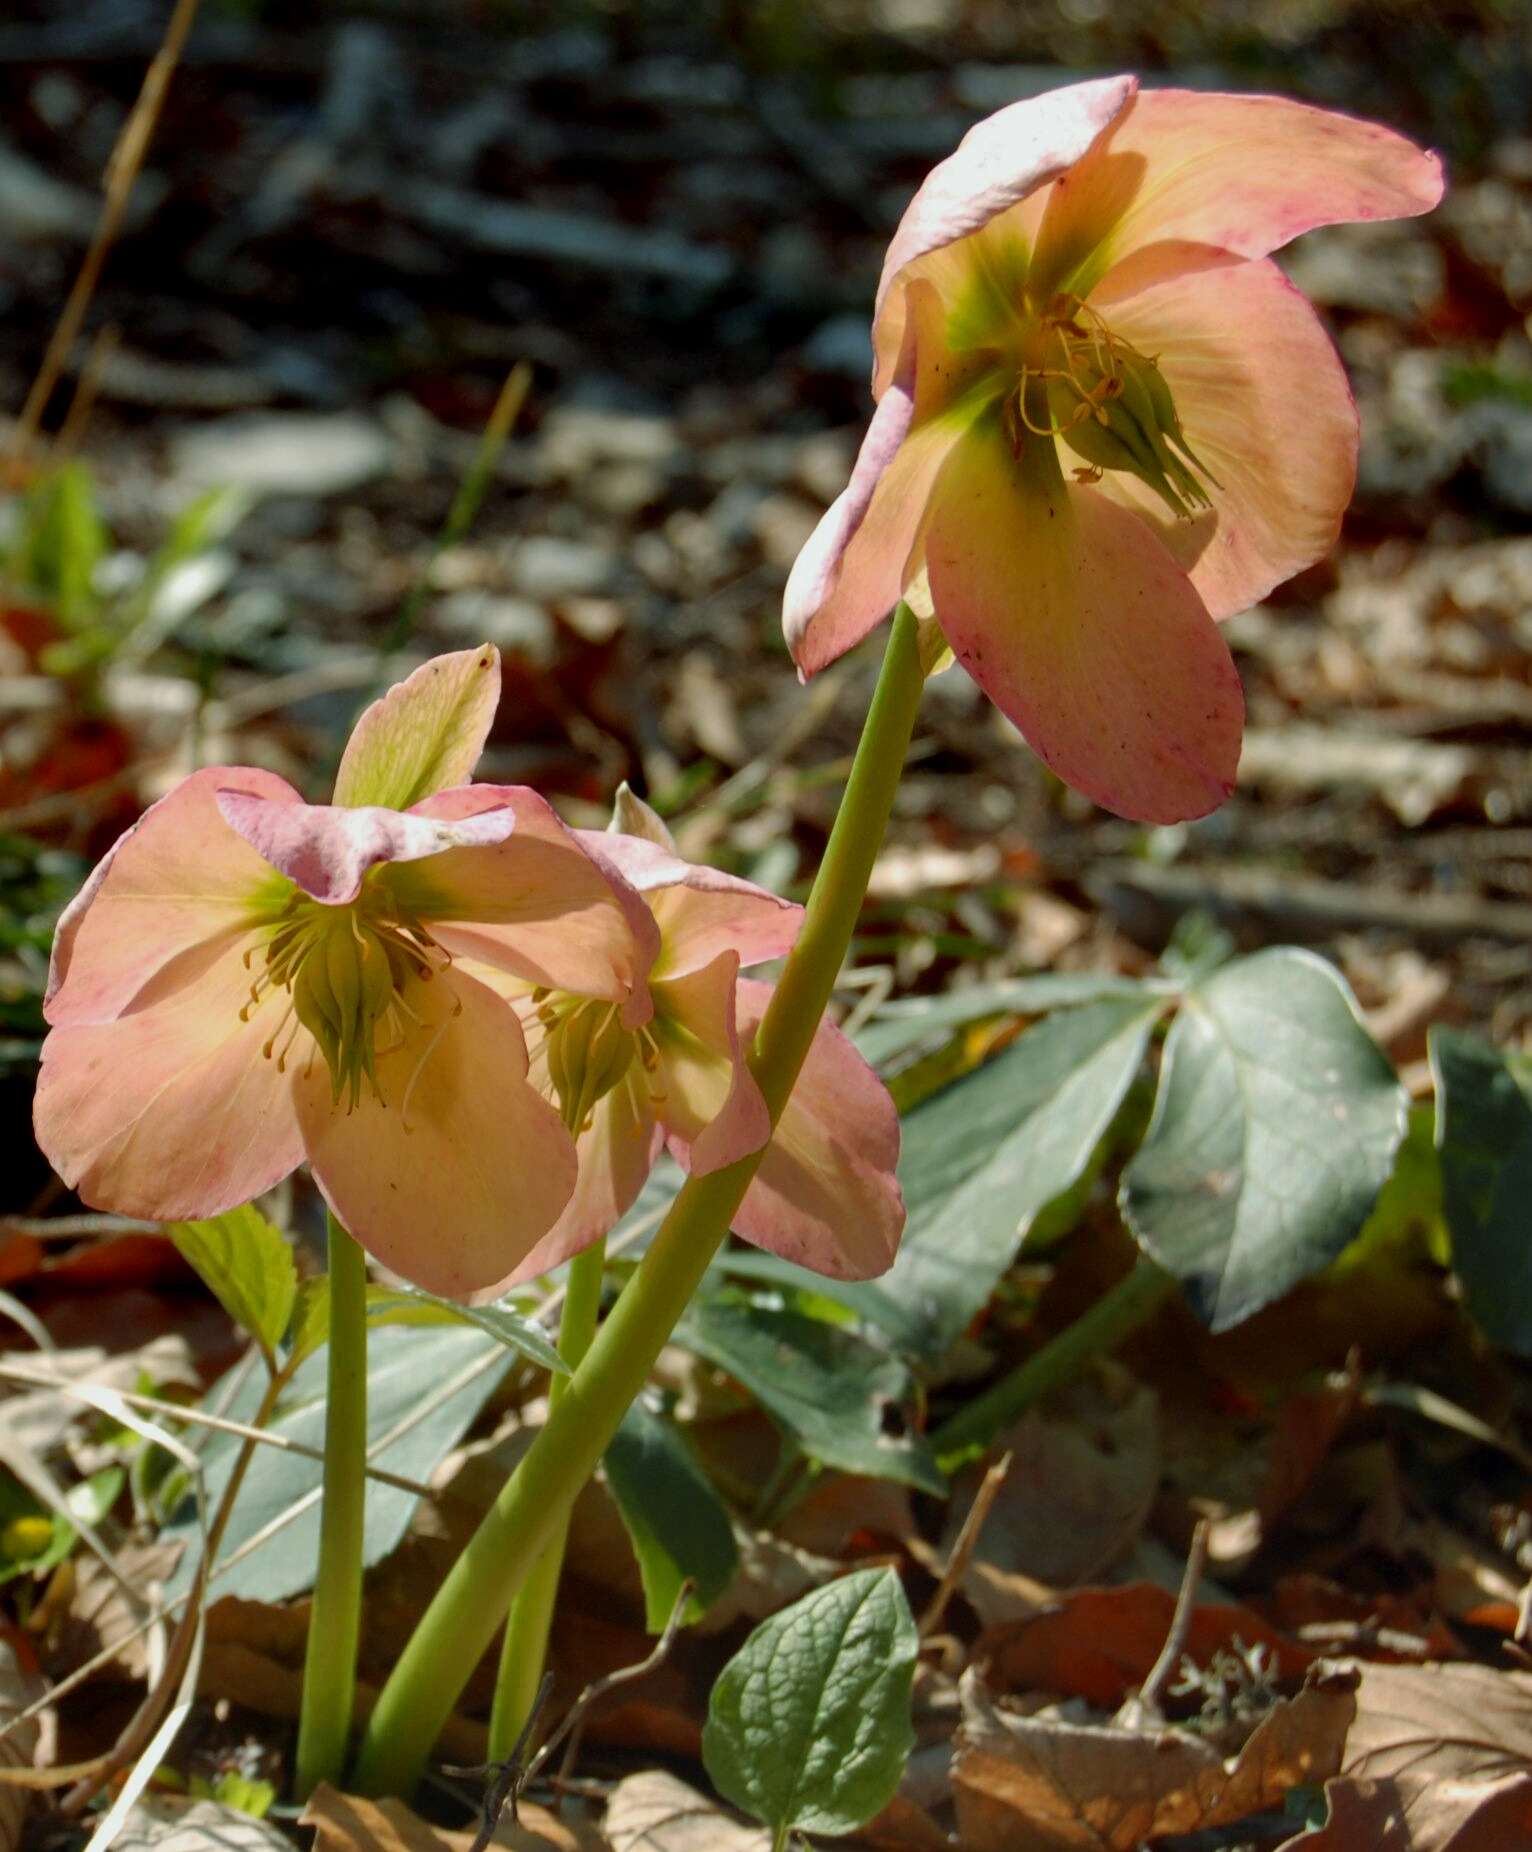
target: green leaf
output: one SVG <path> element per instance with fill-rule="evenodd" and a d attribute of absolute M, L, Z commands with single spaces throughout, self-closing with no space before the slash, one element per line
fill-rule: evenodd
<path fill-rule="evenodd" d="M 892 1800 L 913 1743 L 910 1700 L 919 1638 L 901 1585 L 892 1569 L 857 1571 L 816 1590 L 758 1626 L 715 1682 L 703 1735 L 703 1762 L 719 1793 L 781 1834 L 786 1828 L 840 1836 L 857 1830 Z"/>
<path fill-rule="evenodd" d="M 1502 1053 L 1478 1037 L 1438 1026 L 1430 1032 L 1430 1053 L 1437 1098 L 1436 1140 L 1440 1154 L 1445 1212 L 1452 1239 L 1453 1263 L 1471 1313 L 1492 1341 L 1523 1356 L 1532 1355 L 1532 1106 L 1516 1072 Z"/>
<path fill-rule="evenodd" d="M 416 1289 L 395 1290 L 374 1286 L 368 1288 L 367 1321 L 370 1328 L 394 1325 L 423 1326 L 453 1324 L 473 1326 L 544 1369 L 562 1376 L 571 1372 L 542 1328 L 505 1304 L 474 1306 L 446 1300 Z"/>
<path fill-rule="evenodd" d="M 1406 1124 L 1406 1097 L 1388 1061 L 1363 1028 L 1346 984 L 1328 964 L 1304 950 L 1277 948 L 1226 965 L 1188 992 L 1166 1042 L 1155 1112 L 1143 1145 L 1123 1174 L 1122 1211 L 1144 1250 L 1180 1280 L 1194 1308 L 1215 1332 L 1237 1324 L 1334 1260 L 1363 1227 L 1387 1179 Z"/>
<path fill-rule="evenodd" d="M 1041 1014 L 1103 1000 L 1143 996 L 1144 986 L 1139 981 L 1110 974 L 1078 973 L 1041 973 L 1032 976 L 975 986 L 935 996 L 904 999 L 885 1004 L 854 1039 L 865 1058 L 880 1068 L 920 1046 L 938 1043 L 942 1033 L 991 1016 Z"/>
<path fill-rule="evenodd" d="M 250 1204 L 208 1220 L 170 1224 L 167 1232 L 179 1251 L 205 1282 L 234 1321 L 254 1339 L 269 1363 L 273 1362 L 277 1346 L 289 1326 L 297 1294 L 297 1275 L 291 1246 L 282 1233 Z"/>
<path fill-rule="evenodd" d="M 738 1552 L 727 1510 L 672 1422 L 637 1402 L 631 1407 L 603 1457 L 607 1483 L 632 1542 L 644 1586 L 647 1628 L 652 1632 L 662 1631 L 672 1613 L 682 1582 L 689 1578 L 696 1584 L 686 1608 L 685 1621 L 694 1622 L 731 1582 L 738 1565 Z"/>
<path fill-rule="evenodd" d="M 475 1329 L 449 1326 L 427 1329 L 390 1329 L 369 1334 L 367 1403 L 370 1464 L 412 1480 L 424 1482 L 466 1431 L 504 1376 L 509 1361 L 502 1346 Z M 312 1587 L 318 1548 L 321 1460 L 258 1444 L 224 1536 L 212 1594 L 279 1602 Z M 323 1451 L 327 1359 L 310 1355 L 294 1374 L 267 1428 L 317 1450 Z M 369 1566 L 389 1554 L 402 1540 L 418 1500 L 409 1490 L 368 1479 L 365 1500 L 365 1563 Z M 192 1507 L 186 1503 L 160 1534 L 188 1543 L 166 1592 L 172 1597 L 189 1587 L 199 1535 Z M 209 1507 L 215 1508 L 242 1442 L 234 1436 L 214 1434 L 203 1451 Z M 264 1385 L 251 1372 L 230 1406 L 223 1407 L 221 1385 L 213 1385 L 208 1407 L 239 1421 L 254 1419 Z"/>
<path fill-rule="evenodd" d="M 1167 997 L 1135 988 L 1129 996 L 1107 998 L 1048 1018 L 1029 1029 L 996 1058 L 918 1107 L 905 1119 L 899 1173 L 909 1215 L 895 1266 L 864 1296 L 863 1316 L 880 1323 L 880 1306 L 891 1301 L 905 1310 L 915 1325 L 914 1354 L 934 1361 L 947 1350 L 987 1302 L 996 1282 L 1012 1263 L 1033 1219 L 1082 1175 L 1141 1066 L 1152 1025 L 1167 1006 Z M 838 1295 L 856 1304 L 861 1288 Z"/>
<path fill-rule="evenodd" d="M 110 538 L 99 514 L 90 473 L 84 464 L 72 461 L 44 478 L 29 494 L 20 535 L 12 555 L 12 575 L 27 591 L 50 602 L 66 630 L 79 631 L 87 625 L 98 603 L 94 588 L 94 574 L 110 547 Z"/>
<path fill-rule="evenodd" d="M 443 789 L 467 783 L 489 730 L 500 695 L 499 654 L 491 645 L 442 655 L 428 661 L 365 710 L 352 733 L 338 770 L 333 802 L 344 806 L 380 805 L 402 810 Z"/>
<path fill-rule="evenodd" d="M 731 1294 L 695 1304 L 677 1328 L 676 1341 L 741 1381 L 778 1425 L 813 1459 L 854 1474 L 901 1481 L 940 1494 L 946 1487 L 922 1438 L 903 1429 L 899 1412 L 911 1393 L 910 1375 L 901 1363 L 845 1329 L 827 1325 L 793 1310 L 771 1308 Z"/>

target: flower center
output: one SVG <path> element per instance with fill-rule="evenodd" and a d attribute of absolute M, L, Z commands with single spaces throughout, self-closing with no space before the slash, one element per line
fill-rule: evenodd
<path fill-rule="evenodd" d="M 289 899 L 264 945 L 245 952 L 246 968 L 263 959 L 252 981 L 250 998 L 239 1014 L 247 1022 L 269 992 L 286 991 L 287 1004 L 261 1051 L 283 1071 L 300 1027 L 308 1031 L 327 1065 L 335 1103 L 344 1096 L 348 1113 L 359 1104 L 364 1083 L 378 1103 L 385 1104 L 376 1069 L 378 1056 L 392 1052 L 426 1025 L 406 994 L 444 969 L 451 959 L 417 920 L 395 909 L 382 885 L 368 885 L 354 902 L 339 906 L 322 903 L 299 891 Z"/>
<path fill-rule="evenodd" d="M 636 1031 L 624 1028 L 617 1003 L 540 990 L 532 997 L 546 1034 L 545 1047 L 549 1083 L 570 1133 L 577 1135 L 589 1126 L 595 1106 L 627 1077 L 636 1060 L 651 1077 L 658 1069 L 658 1049 L 652 1024 Z"/>
<path fill-rule="evenodd" d="M 1156 493 L 1176 515 L 1186 518 L 1210 504 L 1205 482 L 1220 486 L 1186 441 L 1169 387 L 1156 362 L 1112 332 L 1099 313 L 1077 296 L 1057 294 L 1028 326 L 1018 352 L 1019 377 L 1003 411 L 1013 449 L 1018 455 L 1028 435 L 1059 440 L 1084 461 L 1074 472 L 1078 481 L 1098 481 L 1108 469 L 1131 472 Z"/>

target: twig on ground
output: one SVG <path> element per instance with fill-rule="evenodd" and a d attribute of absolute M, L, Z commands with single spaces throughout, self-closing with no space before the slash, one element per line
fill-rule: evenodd
<path fill-rule="evenodd" d="M 527 1777 L 526 1749 L 553 1686 L 553 1673 L 545 1672 L 527 1717 L 511 1747 L 510 1752 L 502 1761 L 469 1767 L 444 1765 L 442 1773 L 455 1778 L 480 1778 L 492 1776 L 482 1804 L 480 1822 L 469 1852 L 484 1852 L 497 1831 L 503 1814 L 508 1808 L 513 1825 L 519 1823 L 519 1795 Z"/>
<path fill-rule="evenodd" d="M 981 1532 L 1013 1463 L 1013 1453 L 1009 1452 L 990 1466 L 976 1492 L 950 1553 L 939 1583 L 919 1622 L 918 1630 L 921 1640 L 929 1639 L 935 1632 L 974 1554 Z"/>
<path fill-rule="evenodd" d="M 1163 1727 L 1165 1722 L 1162 1704 L 1163 1695 L 1184 1654 L 1190 1627 L 1195 1612 L 1197 1590 L 1206 1566 L 1211 1526 L 1205 1518 L 1198 1522 L 1191 1539 L 1184 1573 L 1165 1643 L 1138 1693 L 1124 1705 L 1118 1716 L 1118 1722 L 1126 1727 L 1148 1730 Z"/>

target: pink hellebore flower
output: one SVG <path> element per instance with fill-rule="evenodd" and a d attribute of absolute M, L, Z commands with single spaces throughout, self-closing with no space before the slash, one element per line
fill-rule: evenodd
<path fill-rule="evenodd" d="M 647 1015 L 645 909 L 612 883 L 538 795 L 520 786 L 454 790 L 476 760 L 499 694 L 498 655 L 489 647 L 432 660 L 364 714 L 345 752 L 333 805 L 308 805 L 281 777 L 253 768 L 209 768 L 183 780 L 116 843 L 58 925 L 46 1010 L 50 1024 L 34 1111 L 38 1140 L 62 1177 L 95 1207 L 162 1220 L 211 1216 L 260 1195 L 306 1159 L 338 1218 L 380 1261 L 431 1291 L 462 1297 L 505 1277 L 561 1216 L 576 1182 L 575 1146 L 560 1118 L 528 1080 L 528 1055 L 517 1016 L 463 961 L 601 997 L 636 1025 Z"/>
<path fill-rule="evenodd" d="M 576 987 L 516 987 L 498 974 L 490 979 L 514 998 L 534 1052 L 532 1069 L 577 1134 L 581 1174 L 573 1198 L 555 1228 L 503 1284 L 544 1272 L 606 1234 L 637 1197 L 663 1146 L 693 1175 L 721 1168 L 771 1143 L 732 1226 L 743 1238 L 825 1275 L 870 1278 L 892 1264 L 905 1214 L 894 1172 L 900 1142 L 897 1115 L 886 1089 L 838 1029 L 822 1023 L 775 1134 L 744 1055 L 772 993 L 771 984 L 739 978 L 740 968 L 786 953 L 798 934 L 803 910 L 747 881 L 681 860 L 661 819 L 623 788 L 612 832 L 580 834 L 582 843 L 615 879 L 642 894 L 656 924 L 658 953 L 647 980 L 654 1012 L 640 1028 L 627 1027 L 613 1005 Z"/>
<path fill-rule="evenodd" d="M 1237 674 L 1213 621 L 1244 609 L 1331 547 L 1354 482 L 1358 438 L 1354 406 L 1339 360 L 1315 315 L 1266 254 L 1318 224 L 1418 215 L 1441 197 L 1440 162 L 1385 128 L 1279 98 L 1149 90 L 1119 76 L 1076 85 L 1009 106 L 976 126 L 918 190 L 889 247 L 875 304 L 874 414 L 851 478 L 798 559 L 786 589 L 785 629 L 801 673 L 810 675 L 851 647 L 925 574 L 933 616 L 956 656 L 1059 776 L 1102 805 L 1138 820 L 1169 821 L 1204 815 L 1232 792 L 1244 714 Z"/>

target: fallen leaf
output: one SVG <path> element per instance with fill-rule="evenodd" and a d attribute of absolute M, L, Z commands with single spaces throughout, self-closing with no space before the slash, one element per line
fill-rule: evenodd
<path fill-rule="evenodd" d="M 1236 1758 L 1226 1761 L 1208 1741 L 1180 1728 L 1148 1733 L 1039 1716 L 1009 1716 L 997 1710 L 976 1675 L 964 1679 L 964 1716 L 954 1773 L 960 1841 L 969 1852 L 1111 1852 L 1134 1852 L 1145 1839 L 1231 1823 L 1280 1803 L 1290 1787 L 1316 1784 L 1337 1770 L 1353 1708 L 1354 1672 L 1333 1667 L 1323 1677 L 1313 1677 L 1294 1700 L 1279 1700 L 1257 1726 Z"/>
<path fill-rule="evenodd" d="M 176 1794 L 151 1794 L 141 1799 L 131 1810 L 112 1843 L 114 1852 L 211 1852 L 291 1852 L 291 1843 L 277 1826 L 210 1799 L 193 1800 Z"/>
<path fill-rule="evenodd" d="M 467 1852 L 476 1837 L 471 1830 L 449 1831 L 426 1822 L 397 1799 L 370 1800 L 321 1784 L 310 1798 L 299 1823 L 315 1827 L 315 1852 Z M 506 1811 L 489 1844 L 515 1852 L 606 1852 L 602 1837 L 589 1826 L 566 1821 L 542 1808 L 523 1801 L 518 1825 Z"/>
<path fill-rule="evenodd" d="M 1157 1397 L 1119 1371 L 1113 1376 L 1075 1385 L 1053 1405 L 1048 1416 L 1033 1410 L 996 1442 L 996 1452 L 1012 1454 L 1012 1464 L 979 1537 L 977 1548 L 959 1586 L 986 1627 L 1023 1618 L 1037 1611 L 1037 1582 L 1054 1589 L 1079 1586 L 1102 1572 L 1128 1548 L 1141 1530 L 1154 1498 L 1160 1475 Z M 951 1553 L 981 1476 L 976 1468 L 955 1483 L 948 1525 L 940 1546 L 943 1560 Z"/>
<path fill-rule="evenodd" d="M 975 1650 L 975 1660 L 984 1662 L 990 1688 L 1001 1693 L 1044 1691 L 1082 1698 L 1100 1710 L 1115 1710 L 1131 1690 L 1143 1683 L 1165 1643 L 1175 1604 L 1174 1594 L 1154 1583 L 1135 1583 L 1117 1587 L 1080 1589 L 1037 1616 L 985 1632 Z M 1207 1604 L 1196 1607 L 1187 1634 L 1186 1654 L 1204 1666 L 1216 1651 L 1263 1645 L 1270 1651 L 1277 1679 L 1300 1678 L 1317 1656 L 1277 1631 L 1250 1607 L 1234 1604 Z"/>
<path fill-rule="evenodd" d="M 15 1651 L 8 1642 L 0 1640 L 0 1728 L 5 1726 L 40 1695 L 41 1681 L 22 1670 Z M 20 1843 L 24 1821 L 33 1795 L 30 1790 L 0 1782 L 0 1852 L 14 1852 Z M 41 1736 L 41 1718 L 34 1718 L 0 1735 L 0 1769 L 32 1767 Z"/>
<path fill-rule="evenodd" d="M 743 1824 L 724 1812 L 718 1804 L 667 1772 L 652 1769 L 623 1779 L 610 1795 L 604 1823 L 604 1833 L 612 1852 L 769 1852 L 771 1837 L 764 1828 Z"/>
<path fill-rule="evenodd" d="M 1532 1773 L 1522 1772 L 1490 1783 L 1443 1781 L 1410 1802 L 1396 1782 L 1337 1779 L 1325 1784 L 1330 1816 L 1324 1826 L 1285 1841 L 1275 1852 L 1382 1852 L 1523 1852 L 1532 1841 Z"/>

